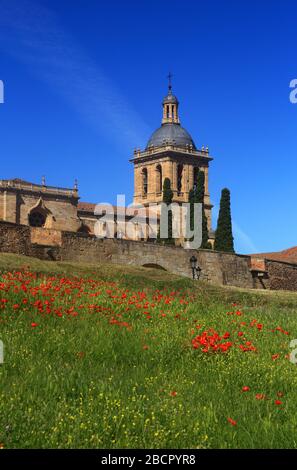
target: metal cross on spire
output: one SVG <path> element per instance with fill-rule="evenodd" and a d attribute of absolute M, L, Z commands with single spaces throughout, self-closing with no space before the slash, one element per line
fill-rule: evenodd
<path fill-rule="evenodd" d="M 168 88 L 170 92 L 172 88 L 172 78 L 173 76 L 170 71 L 167 77 L 168 79 Z"/>

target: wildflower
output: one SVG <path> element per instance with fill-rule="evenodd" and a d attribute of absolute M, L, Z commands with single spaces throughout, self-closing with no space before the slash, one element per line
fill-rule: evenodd
<path fill-rule="evenodd" d="M 232 418 L 228 417 L 227 419 L 229 423 L 233 426 L 236 426 L 237 425 L 237 421 L 233 420 Z"/>
<path fill-rule="evenodd" d="M 245 392 L 250 391 L 250 387 L 248 386 L 243 386 L 242 388 L 242 392 Z"/>
<path fill-rule="evenodd" d="M 282 401 L 278 400 L 275 400 L 275 405 L 280 406 L 278 405 L 282 405 Z"/>
<path fill-rule="evenodd" d="M 257 393 L 255 396 L 255 397 L 257 400 L 261 400 L 266 399 L 266 395 L 265 394 Z"/>
<path fill-rule="evenodd" d="M 175 391 L 171 391 L 170 394 L 173 398 L 174 397 L 177 395 L 177 392 Z"/>
<path fill-rule="evenodd" d="M 226 339 L 230 337 L 230 333 L 228 332 L 226 332 L 223 336 L 224 339 Z"/>
<path fill-rule="evenodd" d="M 278 354 L 273 354 L 272 356 L 272 360 L 275 360 L 279 358 L 281 356 Z"/>
<path fill-rule="evenodd" d="M 33 328 L 38 326 L 38 324 L 37 323 L 33 322 L 32 321 L 31 326 Z"/>

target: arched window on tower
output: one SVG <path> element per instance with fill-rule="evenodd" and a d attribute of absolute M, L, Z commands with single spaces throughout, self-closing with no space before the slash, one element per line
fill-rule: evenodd
<path fill-rule="evenodd" d="M 162 168 L 160 164 L 156 166 L 156 191 L 157 193 L 161 193 L 162 191 Z"/>
<path fill-rule="evenodd" d="M 166 115 L 168 119 L 169 117 L 169 105 L 167 105 L 166 108 Z"/>
<path fill-rule="evenodd" d="M 174 105 L 172 105 L 172 118 L 174 119 L 175 118 L 174 109 Z"/>
<path fill-rule="evenodd" d="M 181 164 L 179 164 L 177 168 L 177 189 L 178 193 L 181 193 L 182 187 L 182 179 L 183 169 L 183 165 Z"/>
<path fill-rule="evenodd" d="M 142 176 L 143 190 L 143 194 L 146 195 L 147 195 L 148 191 L 148 173 L 146 168 L 145 167 L 142 171 Z"/>
<path fill-rule="evenodd" d="M 198 178 L 199 169 L 198 167 L 194 167 L 193 184 L 193 189 L 196 189 L 197 188 L 197 184 Z"/>

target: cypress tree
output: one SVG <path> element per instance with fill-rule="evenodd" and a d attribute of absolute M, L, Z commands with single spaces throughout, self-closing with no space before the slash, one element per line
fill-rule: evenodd
<path fill-rule="evenodd" d="M 167 206 L 172 203 L 173 193 L 171 189 L 171 183 L 169 178 L 165 178 L 164 180 L 163 187 L 163 204 L 164 202 Z M 158 236 L 157 238 L 159 242 L 162 240 L 166 244 L 174 244 L 174 240 L 172 237 L 172 210 L 168 211 L 168 237 L 164 239 L 162 239 L 161 239 L 160 235 L 160 225 L 158 231 Z M 162 218 L 162 213 L 161 211 L 160 217 Z"/>
<path fill-rule="evenodd" d="M 214 249 L 218 251 L 234 252 L 233 238 L 232 231 L 231 209 L 230 204 L 230 192 L 228 188 L 224 188 L 221 194 L 220 207 L 218 220 L 216 232 L 215 237 Z"/>

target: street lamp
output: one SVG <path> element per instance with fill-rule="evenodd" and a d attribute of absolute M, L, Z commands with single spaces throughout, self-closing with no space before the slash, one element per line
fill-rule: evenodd
<path fill-rule="evenodd" d="M 193 254 L 191 258 L 190 257 L 190 261 L 192 272 L 192 274 L 193 280 L 198 279 L 200 278 L 201 270 L 201 269 L 197 263 L 198 260 L 197 259 Z"/>

